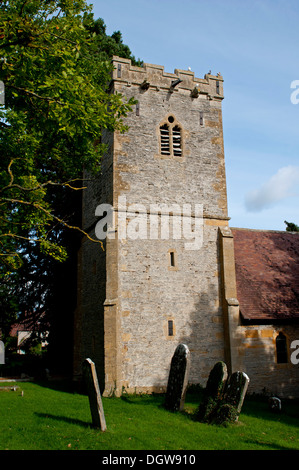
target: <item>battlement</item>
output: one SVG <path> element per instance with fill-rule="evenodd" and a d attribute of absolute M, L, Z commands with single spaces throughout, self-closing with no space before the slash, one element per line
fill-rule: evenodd
<path fill-rule="evenodd" d="M 131 60 L 113 56 L 112 62 L 114 66 L 112 77 L 113 82 L 119 82 L 127 86 L 138 86 L 141 90 L 145 92 L 150 89 L 168 91 L 169 93 L 180 92 L 189 93 L 191 98 L 195 99 L 202 95 L 209 99 L 221 100 L 224 98 L 223 93 L 223 78 L 220 73 L 216 75 L 205 74 L 204 78 L 196 78 L 191 70 L 185 70 L 175 69 L 173 73 L 166 73 L 163 66 L 146 63 L 141 67 L 132 66 Z"/>

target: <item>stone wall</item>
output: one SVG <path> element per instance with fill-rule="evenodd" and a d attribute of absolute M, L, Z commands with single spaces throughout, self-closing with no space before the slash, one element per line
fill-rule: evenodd
<path fill-rule="evenodd" d="M 200 80 L 190 71 L 177 70 L 173 73 L 166 73 L 163 67 L 149 64 L 134 68 L 129 60 L 115 57 L 111 86 L 111 93 L 119 92 L 129 98 L 134 97 L 138 102 L 126 119 L 129 130 L 124 134 L 103 134 L 103 141 L 107 143 L 108 150 L 102 161 L 102 174 L 96 178 L 87 175 L 83 201 L 83 227 L 93 238 L 98 217 L 94 216 L 96 207 L 103 203 L 113 205 L 117 223 L 103 246 L 85 239 L 79 252 L 78 306 L 75 318 L 74 374 L 79 376 L 83 359 L 89 357 L 95 362 L 102 392 L 106 395 L 113 393 L 120 394 L 124 388 L 128 391 L 165 391 L 172 356 L 178 344 L 185 343 L 190 351 L 190 363 L 189 382 L 204 385 L 215 362 L 226 361 L 230 373 L 240 369 L 250 377 L 249 392 L 261 392 L 265 387 L 272 393 L 291 395 L 296 392 L 296 367 L 291 364 L 277 364 L 273 358 L 275 354 L 275 337 L 279 328 L 272 326 L 245 326 L 241 324 L 236 288 L 233 239 L 228 223 L 221 103 L 223 98 L 223 78 L 208 74 Z M 201 222 L 202 243 L 195 249 L 187 248 L 188 239 L 172 237 L 172 226 L 182 214 L 184 204 L 190 208 L 192 223 Z M 181 130 L 181 155 L 165 155 L 160 148 L 160 125 L 169 122 L 170 116 Z M 158 230 L 156 240 L 150 231 L 153 213 L 158 226 L 168 220 L 169 236 L 163 238 Z M 289 340 L 296 339 L 296 328 L 284 327 Z M 195 205 L 202 207 L 202 213 L 197 212 Z M 135 232 L 130 230 L 135 219 Z"/>
<path fill-rule="evenodd" d="M 291 343 L 299 338 L 299 325 L 270 325 L 261 325 L 243 326 L 243 338 L 239 345 L 239 352 L 242 357 L 244 366 L 243 370 L 247 373 L 251 380 L 248 390 L 249 393 L 256 393 L 279 396 L 281 398 L 298 398 L 298 387 L 299 383 L 298 368 L 299 366 L 291 362 L 291 355 L 294 349 L 291 349 Z M 286 336 L 287 342 L 288 362 L 284 363 L 277 363 L 276 348 L 275 340 L 280 331 Z"/>
<path fill-rule="evenodd" d="M 221 305 L 218 242 L 218 226 L 227 225 L 227 208 L 221 112 L 222 88 L 222 77 L 209 76 L 199 81 L 191 71 L 177 71 L 173 74 L 165 73 L 163 67 L 147 64 L 142 68 L 132 67 L 129 60 L 115 58 L 115 66 L 113 86 L 115 91 L 139 101 L 126 120 L 130 130 L 124 135 L 114 134 L 113 175 L 113 203 L 117 210 L 120 196 L 124 197 L 128 208 L 133 204 L 142 205 L 147 221 L 147 240 L 118 239 L 118 260 L 115 274 L 118 278 L 117 311 L 114 318 L 116 335 L 118 339 L 118 354 L 114 354 L 113 359 L 117 364 L 115 371 L 106 382 L 106 394 L 114 387 L 119 391 L 123 386 L 130 390 L 165 390 L 171 358 L 177 345 L 182 342 L 187 344 L 192 355 L 190 381 L 204 383 L 214 362 L 222 359 L 224 354 L 222 310 Z M 193 219 L 195 203 L 203 205 L 203 246 L 196 250 L 187 250 L 185 239 L 173 240 L 170 232 L 169 239 L 150 240 L 150 224 L 149 213 L 153 204 L 164 204 L 174 209 L 169 218 L 170 225 L 175 214 L 175 203 L 181 210 L 184 204 L 190 205 Z M 182 156 L 172 157 L 161 154 L 159 144 L 160 125 L 172 115 L 182 131 Z M 199 96 L 195 99 L 190 95 L 198 83 Z M 170 251 L 175 254 L 175 266 L 170 266 Z M 182 80 L 172 91 L 171 84 L 178 78 Z M 141 86 L 145 80 L 147 84 L 146 90 Z M 164 216 L 159 213 L 158 224 Z M 172 335 L 168 334 L 171 321 Z"/>
<path fill-rule="evenodd" d="M 115 59 L 114 88 L 124 95 L 138 99 L 138 107 L 127 117 L 126 122 L 130 127 L 129 132 L 123 135 L 116 135 L 114 145 L 114 164 L 115 171 L 114 190 L 114 204 L 119 194 L 126 194 L 128 203 L 141 203 L 148 204 L 158 202 L 181 204 L 200 201 L 204 206 L 205 217 L 227 218 L 226 180 L 225 176 L 221 104 L 222 98 L 222 78 L 209 75 L 205 80 L 195 78 L 193 72 L 177 70 L 175 74 L 165 74 L 163 67 L 146 64 L 144 68 L 132 67 L 129 61 L 124 59 Z M 164 156 L 159 153 L 159 125 L 168 115 L 174 115 L 183 132 L 183 156 L 174 158 Z M 198 98 L 192 98 L 191 92 L 198 83 L 200 91 Z M 171 83 L 178 78 L 182 79 L 181 83 L 170 92 Z M 140 86 L 145 79 L 150 83 L 149 87 L 145 92 Z M 117 78 L 117 64 L 121 65 L 121 77 Z M 220 83 L 219 94 L 216 95 L 216 82 Z"/>
<path fill-rule="evenodd" d="M 150 239 L 150 232 L 146 240 L 118 239 L 118 229 L 115 239 L 108 240 L 104 251 L 86 239 L 81 248 L 81 268 L 79 277 L 80 297 L 76 318 L 76 368 L 79 373 L 81 359 L 88 355 L 96 364 L 99 376 L 105 384 L 105 393 L 121 392 L 122 387 L 132 390 L 161 390 L 166 388 L 170 361 L 177 344 L 183 342 L 187 344 L 193 357 L 190 373 L 190 381 L 204 383 L 214 362 L 222 359 L 224 355 L 221 286 L 219 267 L 218 227 L 228 225 L 221 108 L 223 96 L 222 76 L 207 75 L 202 79 L 195 78 L 193 72 L 177 70 L 173 73 L 166 73 L 163 67 L 147 64 L 140 68 L 132 66 L 130 60 L 115 58 L 110 92 L 119 92 L 128 97 L 133 97 L 139 102 L 125 120 L 130 130 L 122 136 L 118 133 L 103 136 L 109 150 L 102 163 L 102 175 L 95 180 L 89 176 L 83 202 L 83 228 L 93 237 L 96 222 L 95 209 L 101 203 L 111 203 L 119 216 L 119 197 L 125 197 L 126 205 L 142 204 L 148 216 L 152 204 L 159 204 L 156 221 L 161 222 L 160 205 L 165 204 L 173 209 L 169 215 L 170 226 L 178 206 L 181 211 L 184 204 L 190 205 L 192 219 L 198 216 L 194 204 L 203 205 L 203 221 L 200 213 L 204 243 L 196 250 L 186 249 L 186 239 L 172 239 L 171 227 L 169 239 Z M 164 156 L 160 150 L 160 125 L 172 115 L 180 128 L 183 152 L 181 156 Z M 170 251 L 175 258 L 175 266 L 171 266 Z M 171 87 L 177 79 L 181 80 L 177 86 Z"/>

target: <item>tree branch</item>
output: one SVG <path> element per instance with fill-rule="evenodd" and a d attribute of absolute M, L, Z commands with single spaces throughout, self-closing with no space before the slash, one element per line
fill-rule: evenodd
<path fill-rule="evenodd" d="M 57 35 L 48 31 L 47 32 L 48 34 L 64 41 L 68 42 L 73 45 L 77 46 L 77 43 L 74 41 L 72 41 L 67 38 L 65 38 L 62 36 Z"/>
<path fill-rule="evenodd" d="M 6 87 L 8 88 L 12 88 L 14 89 L 25 93 L 36 98 L 49 102 L 56 102 L 56 103 L 64 106 L 66 104 L 56 99 L 58 98 L 48 97 L 42 96 L 37 94 L 33 92 L 20 87 L 14 86 L 16 85 L 11 85 L 7 84 Z"/>
<path fill-rule="evenodd" d="M 14 203 L 23 204 L 25 205 L 34 207 L 34 208 L 43 212 L 52 220 L 56 221 L 60 224 L 69 229 L 76 230 L 83 234 L 85 236 L 91 241 L 97 243 L 101 245 L 102 249 L 104 249 L 104 247 L 102 241 L 98 239 L 96 240 L 89 236 L 84 230 L 77 226 L 74 226 L 70 225 L 63 220 L 53 214 L 48 210 L 35 202 L 25 201 L 13 198 L 2 198 L 3 201 Z M 12 234 L 1 234 L 0 237 L 9 236 L 15 237 L 19 237 L 18 235 Z"/>
<path fill-rule="evenodd" d="M 28 187 L 28 188 L 15 183 L 13 183 L 14 179 L 13 172 L 12 174 L 11 167 L 14 161 L 14 159 L 12 159 L 9 164 L 8 167 L 7 172 L 9 173 L 10 177 L 10 183 L 6 186 L 2 188 L 0 188 L 0 192 L 2 192 L 9 189 L 16 188 L 22 191 L 28 192 L 37 190 L 42 189 L 46 186 L 50 185 L 55 186 L 63 186 L 68 187 L 73 190 L 82 190 L 87 188 L 85 187 L 76 187 L 71 185 L 70 183 L 73 183 L 78 181 L 82 181 L 83 180 L 78 178 L 63 182 L 59 183 L 57 182 L 53 182 L 50 180 L 39 184 L 34 187 Z"/>

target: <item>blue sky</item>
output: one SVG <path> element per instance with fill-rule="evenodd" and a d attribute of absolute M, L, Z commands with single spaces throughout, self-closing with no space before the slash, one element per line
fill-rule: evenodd
<path fill-rule="evenodd" d="M 129 46 L 134 56 L 146 62 L 165 66 L 165 72 L 191 68 L 197 78 L 202 78 L 210 69 L 213 74 L 221 73 L 224 78 L 223 120 L 230 226 L 259 229 L 285 230 L 284 220 L 299 224 L 299 102 L 299 0 L 113 0 L 93 0 L 94 18 L 103 18 L 109 35 L 120 29 L 125 44 Z"/>

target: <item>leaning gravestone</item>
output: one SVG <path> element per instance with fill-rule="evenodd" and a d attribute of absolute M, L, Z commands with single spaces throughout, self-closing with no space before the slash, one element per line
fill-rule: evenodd
<path fill-rule="evenodd" d="M 271 411 L 276 412 L 280 412 L 281 410 L 281 400 L 279 398 L 275 397 L 270 397 L 268 401 L 269 407 Z"/>
<path fill-rule="evenodd" d="M 224 388 L 227 378 L 227 365 L 221 361 L 216 363 L 211 371 L 204 391 L 204 395 L 201 403 L 196 414 L 196 419 L 203 422 L 209 422 L 212 418 L 219 404 L 220 399 L 221 400 Z"/>
<path fill-rule="evenodd" d="M 184 407 L 185 397 L 188 383 L 188 379 L 190 364 L 190 353 L 188 347 L 184 344 L 179 344 L 176 349 L 172 358 L 168 381 L 166 394 L 165 401 L 165 408 L 172 411 L 181 411 Z"/>
<path fill-rule="evenodd" d="M 240 414 L 247 390 L 249 383 L 249 378 L 244 372 L 236 371 L 229 377 L 224 395 L 221 404 L 218 409 L 214 422 L 218 424 L 224 424 L 224 423 L 237 421 Z"/>
<path fill-rule="evenodd" d="M 83 363 L 83 375 L 84 379 L 87 389 L 89 400 L 93 426 L 101 429 L 102 431 L 106 431 L 106 424 L 105 419 L 100 390 L 98 382 L 97 375 L 94 362 L 87 358 Z"/>

